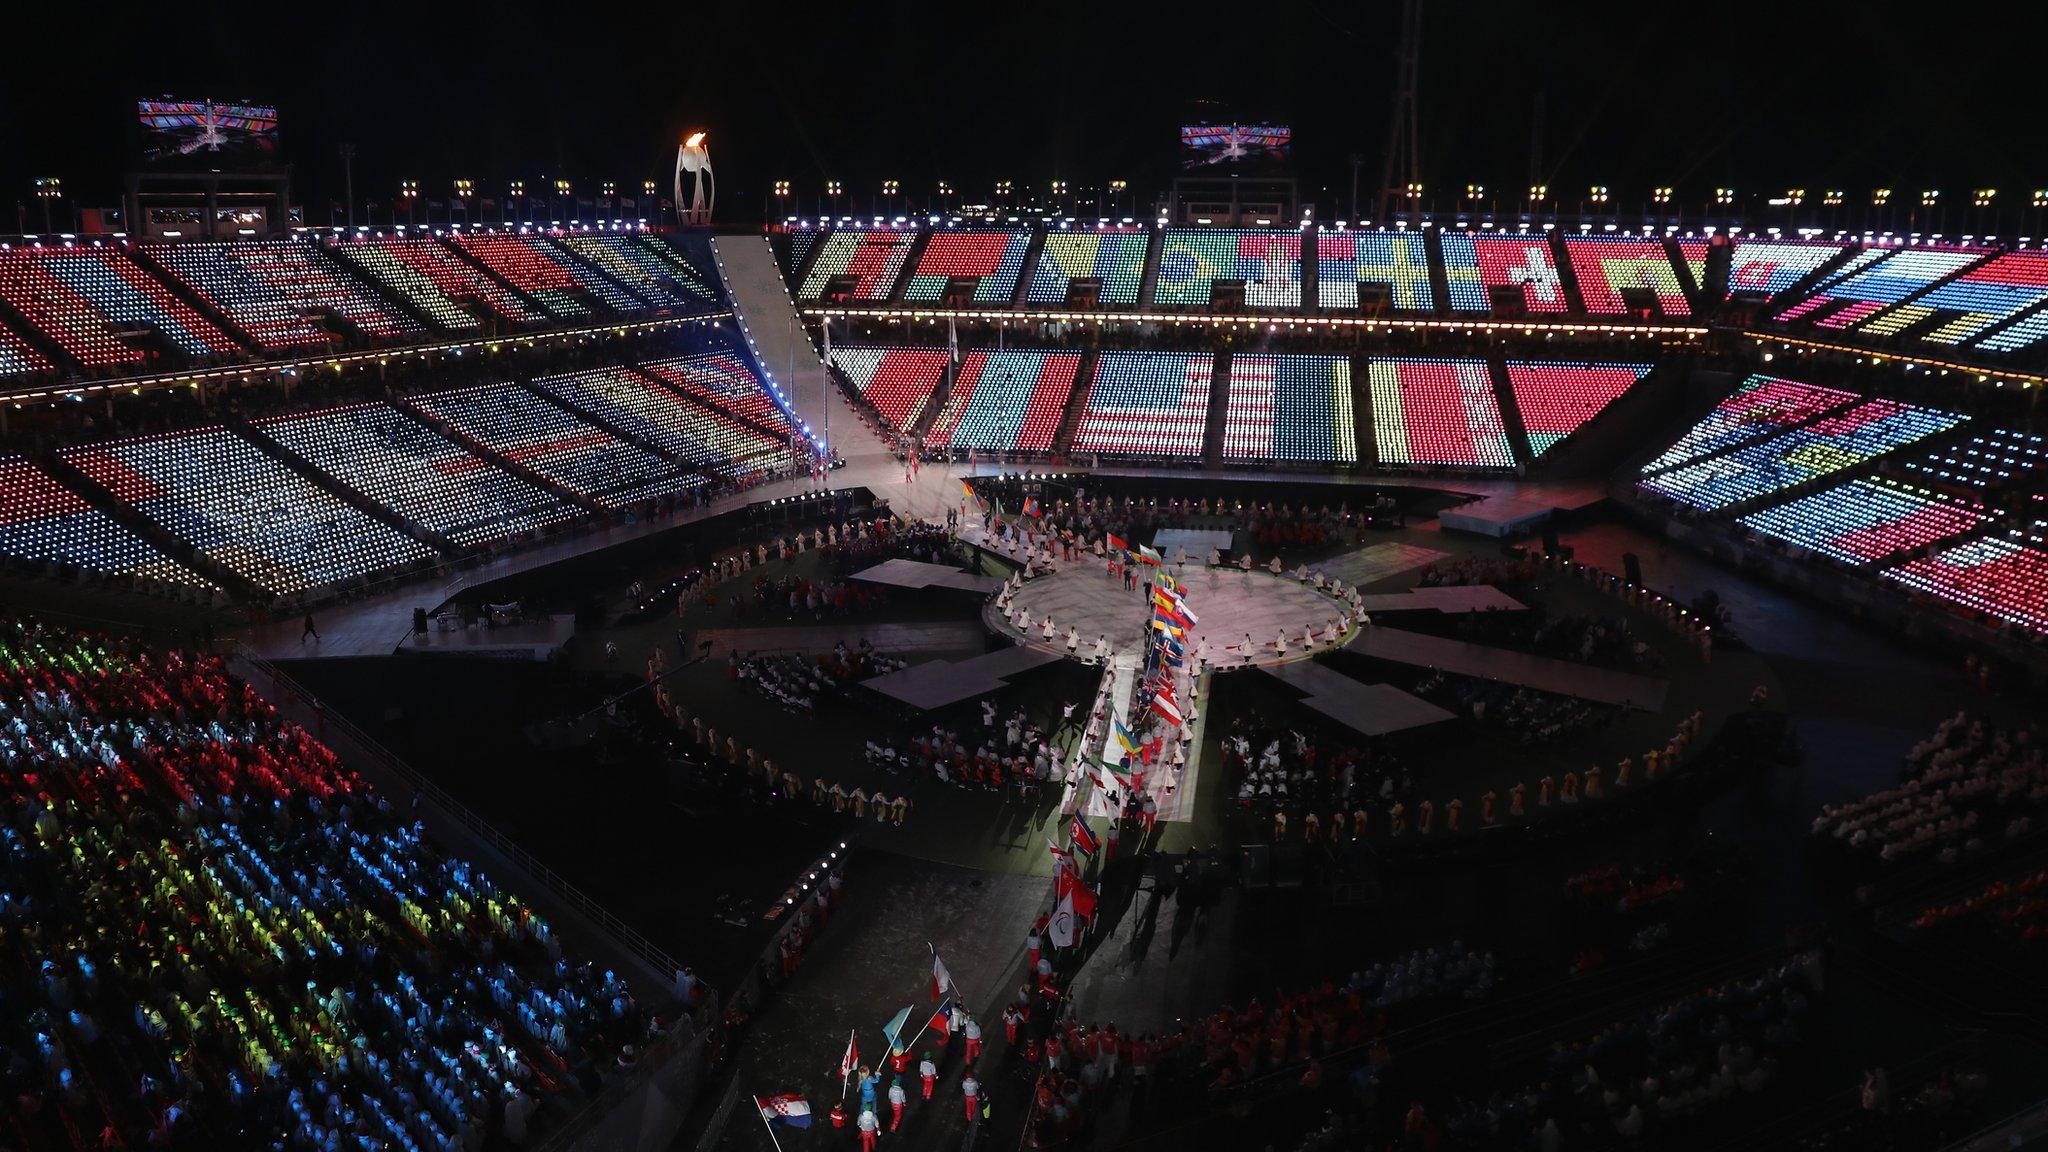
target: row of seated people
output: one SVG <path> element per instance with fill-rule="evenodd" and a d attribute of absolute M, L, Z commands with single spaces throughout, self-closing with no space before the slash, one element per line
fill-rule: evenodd
<path fill-rule="evenodd" d="M 1930 904 L 1913 919 L 1912 926 L 1920 930 L 1970 931 L 2011 946 L 2038 948 L 2038 942 L 2048 938 L 2048 871 L 2037 871 L 2019 876 L 1997 878 L 1966 897 L 1950 903 Z"/>
<path fill-rule="evenodd" d="M 1707 513 L 1770 495 L 1884 455 L 1960 425 L 1968 418 L 1956 413 L 1884 399 L 1867 399 L 1833 414 L 1713 457 L 1644 477 L 1639 486 L 1678 503 Z"/>
<path fill-rule="evenodd" d="M 1394 1026 L 1409 1024 L 1491 997 L 1498 981 L 1495 957 L 1453 942 L 1419 948 L 1352 973 L 1344 982 L 1326 981 L 1300 992 L 1250 1000 L 1187 1019 L 1160 1033 L 1124 1031 L 1113 1022 L 1089 1023 L 1070 1010 L 1056 1011 L 1042 1005 L 1042 987 L 1026 983 L 1004 1013 L 1006 1039 L 1013 1050 L 1022 1049 L 1026 1071 L 1032 1075 L 1031 1134 L 1040 1148 L 1087 1140 L 1110 1097 L 1128 1094 L 1131 1109 L 1178 1113 L 1260 1078 L 1292 1078 L 1310 1092 L 1322 1087 L 1325 1059 L 1350 1059 L 1367 1046 L 1353 1082 L 1370 1093 L 1373 1069 L 1386 1064 L 1387 1051 L 1373 1039 Z M 1041 957 L 1040 970 L 1055 983 L 1069 960 L 1058 955 Z M 1037 953 L 1044 919 L 1030 937 Z"/>
<path fill-rule="evenodd" d="M 545 1099 L 593 1092 L 661 1028 L 618 977 L 570 959 L 544 919 L 467 862 L 450 856 L 308 733 L 284 720 L 249 686 L 226 676 L 221 659 L 13 620 L 0 629 L 0 782 L 12 816 L 0 833 L 0 915 L 6 943 L 0 977 L 13 1010 L 0 1019 L 0 1117 L 23 1148 L 54 1151 L 86 1147 L 479 1149 L 494 1141 L 523 1143 Z"/>
<path fill-rule="evenodd" d="M 210 599 L 214 586 L 54 479 L 45 467 L 23 457 L 0 457 L 0 562 L 33 570 L 86 573 L 182 598 Z"/>
<path fill-rule="evenodd" d="M 1415 695 L 1489 727 L 1498 728 L 1524 746 L 1535 747 L 1556 744 L 1577 738 L 1611 724 L 1622 712 L 1618 708 L 1561 694 L 1550 693 L 1491 680 L 1431 670 L 1414 684 Z"/>
<path fill-rule="evenodd" d="M 193 573 L 98 508 L 99 500 L 122 502 L 226 571 L 274 595 L 344 588 L 428 561 L 437 550 L 513 547 L 588 516 L 591 504 L 636 513 L 701 500 L 718 489 L 745 488 L 794 467 L 803 454 L 782 439 L 715 406 L 773 405 L 753 373 L 739 374 L 720 396 L 683 395 L 627 366 L 539 377 L 529 386 L 498 383 L 390 400 L 313 407 L 274 416 L 261 413 L 290 407 L 274 395 L 231 391 L 204 407 L 179 390 L 176 403 L 151 405 L 167 423 L 202 424 L 190 430 L 112 440 L 90 438 L 96 420 L 78 424 L 88 441 L 56 452 L 91 483 L 82 486 L 30 458 L 0 457 L 19 482 L 6 485 L 0 524 L 0 562 L 173 586 L 210 587 L 214 577 Z M 346 375 L 306 398 L 376 395 L 384 390 Z M 605 430 L 617 427 L 668 456 L 656 455 Z"/>
<path fill-rule="evenodd" d="M 741 659 L 736 651 L 729 658 L 729 676 L 755 692 L 772 700 L 788 711 L 807 718 L 814 715 L 820 699 L 846 699 L 852 686 L 851 671 L 841 674 L 821 663 L 800 655 L 764 656 L 753 654 Z M 866 662 L 877 668 L 877 674 L 902 668 L 902 661 L 876 655 Z"/>
<path fill-rule="evenodd" d="M 1646 292 L 1661 319 L 1683 319 L 1693 315 L 1695 299 L 1708 306 L 1706 242 L 1677 239 L 1675 255 L 1664 239 L 1643 236 L 1437 232 L 1435 242 L 1422 233 L 1303 229 L 1161 228 L 1048 226 L 1024 295 L 1026 305 L 1063 305 L 1074 281 L 1088 282 L 1095 307 L 1208 308 L 1220 282 L 1243 282 L 1243 306 L 1253 310 L 1300 310 L 1306 303 L 1304 270 L 1313 265 L 1318 286 L 1312 302 L 1325 311 L 1356 312 L 1366 289 L 1385 292 L 1386 307 L 1402 312 L 1495 312 L 1494 289 L 1507 289 L 1526 312 L 1621 317 L 1630 313 L 1627 293 Z M 937 303 L 952 277 L 974 277 L 974 304 L 1009 304 L 1034 233 L 1027 228 L 802 229 L 777 235 L 777 255 L 800 303 L 821 303 L 837 283 L 850 283 L 853 299 Z M 1737 238 L 1731 254 L 1727 287 L 1750 295 L 1780 296 L 1850 251 L 1840 243 Z M 1978 318 L 1970 335 L 2027 310 L 2024 287 L 2033 284 L 2031 267 L 1991 260 L 1979 270 L 1986 288 L 1938 306 Z M 1953 255 L 1959 267 L 1987 260 L 1988 249 Z M 1441 266 L 1449 299 L 1438 301 L 1431 273 Z M 1156 267 L 1151 294 L 1141 294 L 1147 270 Z M 1560 269 L 1570 268 L 1577 297 Z M 1893 253 L 1873 251 L 1867 265 Z"/>
<path fill-rule="evenodd" d="M 1617 1141 L 1654 1143 L 1670 1138 L 1768 1090 L 1808 1038 L 1814 998 L 1823 992 L 1824 968 L 1819 953 L 1805 953 L 1777 962 L 1754 976 L 1709 986 L 1553 1047 L 1538 1078 L 1494 1091 L 1485 1101 L 1465 1100 L 1447 1110 L 1440 1129 L 1418 1102 L 1403 1120 L 1403 1128 L 1417 1135 L 1436 1134 L 1448 1147 L 1556 1149 L 1565 1146 L 1600 1146 Z"/>
<path fill-rule="evenodd" d="M 1553 613 L 1539 604 L 1515 611 L 1494 609 L 1418 618 L 1420 629 L 1474 643 L 1515 650 L 1568 661 L 1622 669 L 1652 671 L 1662 666 L 1662 658 L 1642 639 L 1636 622 L 1623 614 Z"/>
<path fill-rule="evenodd" d="M 1909 560 L 1880 572 L 1882 578 L 1915 593 L 1944 603 L 1956 611 L 1991 624 L 2016 629 L 2036 639 L 2048 634 L 2048 526 L 2036 519 L 2026 527 L 1980 537 Z"/>
<path fill-rule="evenodd" d="M 483 317 L 520 326 L 592 315 L 582 300 L 595 298 L 620 315 L 656 310 L 708 313 L 720 304 L 721 296 L 684 248 L 666 236 L 606 233 L 559 236 L 489 234 L 445 242 L 437 238 L 369 237 L 340 241 L 293 238 L 143 245 L 100 243 L 24 246 L 0 251 L 0 298 L 83 370 L 159 366 L 162 353 L 190 363 L 244 355 L 244 341 L 261 353 L 316 348 L 350 340 L 401 343 L 422 338 L 431 330 L 461 335 L 480 332 Z M 180 291 L 197 297 L 204 309 L 187 304 Z"/>
<path fill-rule="evenodd" d="M 1812 824 L 1812 833 L 1867 864 L 1954 863 L 1980 850 L 2027 834 L 2033 829 L 2036 815 L 2048 804 L 2048 771 L 2036 724 L 2006 732 L 1960 712 L 1942 722 L 1930 738 L 1916 745 L 1907 755 L 1899 784 L 1848 802 L 1824 806 Z"/>

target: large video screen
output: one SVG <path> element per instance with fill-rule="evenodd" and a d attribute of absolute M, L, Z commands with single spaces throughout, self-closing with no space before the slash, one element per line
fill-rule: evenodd
<path fill-rule="evenodd" d="M 276 163 L 278 150 L 278 116 L 274 106 L 242 102 L 165 99 L 138 101 L 138 120 L 141 130 L 140 159 L 150 166 L 220 168 L 263 168 Z"/>
<path fill-rule="evenodd" d="M 1187 170 L 1218 168 L 1234 171 L 1273 169 L 1286 165 L 1293 135 L 1289 126 L 1265 123 L 1251 124 L 1232 124 L 1185 125 L 1181 130 L 1182 167 Z"/>

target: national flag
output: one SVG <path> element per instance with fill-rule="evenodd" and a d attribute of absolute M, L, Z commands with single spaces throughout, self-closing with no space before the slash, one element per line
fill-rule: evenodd
<path fill-rule="evenodd" d="M 1127 541 L 1114 534 L 1108 534 L 1106 540 L 1106 546 L 1111 550 L 1125 552 L 1129 551 L 1130 547 Z"/>
<path fill-rule="evenodd" d="M 1026 516 L 1037 517 L 1041 515 L 1040 504 L 1036 497 L 1026 496 L 1021 513 Z"/>
<path fill-rule="evenodd" d="M 1177 638 L 1185 634 L 1184 627 L 1162 618 L 1155 614 L 1150 625 L 1157 631 Z"/>
<path fill-rule="evenodd" d="M 948 316 L 948 353 L 951 364 L 957 371 L 962 362 L 957 335 L 957 329 L 954 317 Z"/>
<path fill-rule="evenodd" d="M 1199 623 L 1199 618 L 1188 606 L 1183 596 L 1173 592 L 1166 593 L 1178 614 L 1186 619 L 1189 626 Z"/>
<path fill-rule="evenodd" d="M 1131 753 L 1137 751 L 1138 743 L 1134 733 L 1124 724 L 1120 718 L 1112 717 L 1114 738 L 1125 753 Z"/>
<path fill-rule="evenodd" d="M 1176 667 L 1184 666 L 1184 658 L 1180 652 L 1173 649 L 1164 644 L 1160 644 L 1160 657 L 1163 662 Z"/>
<path fill-rule="evenodd" d="M 805 1129 L 810 1126 L 811 1118 L 810 1106 L 804 1097 L 794 1094 L 782 1094 L 766 1098 L 754 1097 L 755 1103 L 765 1121 L 770 1124 L 780 1124 L 793 1128 Z"/>
<path fill-rule="evenodd" d="M 932 982 L 931 999 L 938 1000 L 946 993 L 956 989 L 951 977 L 935 947 L 928 945 L 932 950 Z"/>
<path fill-rule="evenodd" d="M 1165 621 L 1183 629 L 1192 625 L 1196 622 L 1182 611 L 1170 598 L 1158 597 L 1155 601 L 1155 618 Z"/>
<path fill-rule="evenodd" d="M 1061 900 L 1048 921 L 1046 931 L 1047 937 L 1054 947 L 1063 949 L 1073 946 L 1079 936 L 1079 926 L 1073 900 L 1070 894 Z"/>
<path fill-rule="evenodd" d="M 1184 725 L 1184 718 L 1177 706 L 1167 693 L 1160 693 L 1154 697 L 1152 704 L 1152 710 L 1177 726 Z"/>
<path fill-rule="evenodd" d="M 848 1047 L 843 1057 L 840 1071 L 843 1081 L 847 1080 L 859 1066 L 859 1056 L 856 1037 L 850 1033 Z"/>
<path fill-rule="evenodd" d="M 1099 839 L 1081 816 L 1077 814 L 1072 819 L 1071 836 L 1075 849 L 1088 857 L 1093 858 L 1099 850 Z"/>
<path fill-rule="evenodd" d="M 1071 867 L 1073 862 L 1071 850 L 1060 846 L 1048 839 L 1048 846 L 1055 861 L 1056 867 L 1066 866 Z"/>
<path fill-rule="evenodd" d="M 1098 896 L 1083 883 L 1078 874 L 1064 874 L 1056 879 L 1056 898 L 1062 903 L 1070 902 L 1077 919 L 1083 923 L 1093 922 Z"/>
<path fill-rule="evenodd" d="M 1140 560 L 1149 565 L 1160 566 L 1163 560 L 1160 554 L 1145 545 L 1138 545 L 1137 553 Z"/>
<path fill-rule="evenodd" d="M 952 1001 L 948 998 L 942 1002 L 926 1025 L 927 1030 L 936 1032 L 942 1041 L 950 1036 L 951 1018 L 954 1008 Z"/>
<path fill-rule="evenodd" d="M 903 1049 L 903 1044 L 901 1039 L 903 1030 L 907 1023 L 911 1008 L 907 1006 L 882 1027 L 883 1032 L 891 1051 Z"/>

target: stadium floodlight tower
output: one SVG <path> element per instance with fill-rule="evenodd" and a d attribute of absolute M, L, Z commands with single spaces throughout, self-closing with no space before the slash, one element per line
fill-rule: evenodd
<path fill-rule="evenodd" d="M 685 222 L 695 225 L 709 224 L 715 202 L 715 180 L 704 131 L 697 131 L 690 134 L 678 148 L 675 172 L 675 202 Z M 693 189 L 688 208 L 684 213 L 683 179 L 685 172 L 693 173 Z"/>

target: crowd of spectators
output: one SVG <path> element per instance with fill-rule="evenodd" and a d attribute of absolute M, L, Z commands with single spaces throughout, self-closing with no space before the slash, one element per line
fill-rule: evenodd
<path fill-rule="evenodd" d="M 1825 806 L 1812 823 L 1812 834 L 1844 850 L 1851 858 L 1873 864 L 1954 863 L 1987 847 L 2028 835 L 2048 798 L 2048 765 L 2044 763 L 2038 723 L 2006 732 L 1958 711 L 1907 754 L 1899 785 L 1841 804 Z"/>
<path fill-rule="evenodd" d="M 592 1094 L 634 1064 L 637 1052 L 675 1026 L 647 1011 L 620 977 L 569 957 L 544 918 L 467 862 L 442 854 L 413 815 L 400 810 L 210 657 L 17 620 L 0 625 L 0 780 L 11 816 L 0 834 L 0 974 L 9 1011 L 0 1014 L 4 1129 L 33 1147 L 472 1149 L 525 1142 L 550 1098 Z"/>
<path fill-rule="evenodd" d="M 1621 709 L 1570 696 L 1431 669 L 1411 689 L 1415 695 L 1485 725 L 1499 728 L 1523 745 L 1540 746 L 1576 738 L 1614 721 L 1621 713 Z"/>
<path fill-rule="evenodd" d="M 1766 1092 L 1809 1034 L 1813 999 L 1824 989 L 1823 966 L 1819 953 L 1803 953 L 1778 962 L 1752 978 L 1711 985 L 1645 1012 L 1615 1021 L 1582 1038 L 1553 1046 L 1538 1076 L 1514 1089 L 1495 1090 L 1484 1100 L 1466 1100 L 1451 1109 L 1441 1125 L 1444 1143 L 1452 1147 L 1512 1147 L 1545 1150 L 1622 1141 L 1653 1146 L 1734 1101 Z M 1436 1124 L 1419 1102 L 1402 1121 L 1405 1130 L 1421 1134 Z"/>
<path fill-rule="evenodd" d="M 1046 996 L 1042 988 L 1025 985 L 1005 1013 L 1006 1026 L 1016 1017 L 1016 1029 L 1008 1041 L 1024 1055 L 1023 1070 L 1033 1079 L 1029 1137 L 1045 1148 L 1086 1140 L 1109 1095 L 1128 1090 L 1138 1106 L 1174 1108 L 1197 1099 L 1225 1097 L 1255 1081 L 1280 1082 L 1314 1092 L 1325 1086 L 1325 1060 L 1342 1057 L 1353 1089 L 1368 1096 L 1377 1090 L 1376 1073 L 1391 1057 L 1375 1039 L 1391 1027 L 1488 999 L 1497 987 L 1496 959 L 1455 942 L 1418 949 L 1295 994 L 1253 999 L 1153 1033 L 1131 1034 L 1110 1023 L 1082 1023 L 1067 1001 Z"/>

